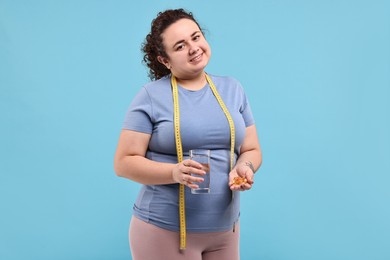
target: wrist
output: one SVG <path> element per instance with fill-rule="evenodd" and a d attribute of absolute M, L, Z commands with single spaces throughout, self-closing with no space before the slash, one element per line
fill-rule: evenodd
<path fill-rule="evenodd" d="M 255 174 L 255 170 L 253 165 L 251 161 L 245 161 L 244 164 L 252 170 L 253 174 Z"/>

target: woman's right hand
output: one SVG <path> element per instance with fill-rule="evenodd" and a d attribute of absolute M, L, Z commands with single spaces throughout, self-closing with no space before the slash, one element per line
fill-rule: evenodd
<path fill-rule="evenodd" d="M 172 176 L 174 181 L 180 184 L 187 186 L 192 189 L 196 189 L 199 188 L 197 184 L 194 183 L 204 182 L 204 178 L 192 176 L 189 174 L 205 175 L 206 173 L 202 168 L 201 164 L 195 161 L 191 160 L 187 159 L 189 160 L 185 160 L 180 163 L 176 164 L 176 165 L 172 171 Z"/>

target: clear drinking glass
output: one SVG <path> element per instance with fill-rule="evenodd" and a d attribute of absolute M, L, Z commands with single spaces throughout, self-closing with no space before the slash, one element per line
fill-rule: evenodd
<path fill-rule="evenodd" d="M 202 166 L 202 171 L 203 169 L 206 173 L 205 175 L 191 174 L 193 176 L 204 178 L 204 181 L 199 183 L 195 183 L 200 187 L 197 189 L 191 189 L 191 193 L 194 194 L 199 194 L 210 193 L 210 156 L 211 152 L 210 150 L 202 149 L 194 149 L 189 151 L 190 159 L 200 163 Z"/>

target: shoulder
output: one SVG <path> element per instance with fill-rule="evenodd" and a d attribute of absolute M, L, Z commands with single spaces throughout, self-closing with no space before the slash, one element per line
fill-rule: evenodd
<path fill-rule="evenodd" d="M 235 78 L 230 76 L 219 76 L 211 74 L 208 74 L 215 83 L 219 83 L 228 84 L 239 84 L 240 86 L 240 82 Z"/>
<path fill-rule="evenodd" d="M 239 92 L 243 92 L 243 88 L 241 84 L 236 78 L 229 76 L 219 76 L 208 74 L 211 78 L 213 82 L 219 90 L 222 89 L 228 90 L 230 91 L 234 90 Z"/>
<path fill-rule="evenodd" d="M 147 91 L 158 91 L 163 89 L 170 88 L 170 78 L 171 77 L 167 76 L 160 79 L 147 83 L 142 87 Z"/>
<path fill-rule="evenodd" d="M 151 100 L 169 98 L 171 95 L 171 90 L 170 77 L 167 76 L 158 80 L 153 81 L 149 82 L 142 86 L 142 87 L 139 91 L 139 95 L 146 97 Z"/>

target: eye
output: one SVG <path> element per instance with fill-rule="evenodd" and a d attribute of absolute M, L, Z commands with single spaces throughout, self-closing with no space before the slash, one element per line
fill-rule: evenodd
<path fill-rule="evenodd" d="M 193 41 L 195 41 L 199 40 L 201 36 L 200 35 L 196 35 L 193 37 Z"/>
<path fill-rule="evenodd" d="M 181 44 L 177 45 L 175 49 L 176 51 L 180 51 L 180 50 L 184 49 L 184 44 Z"/>

